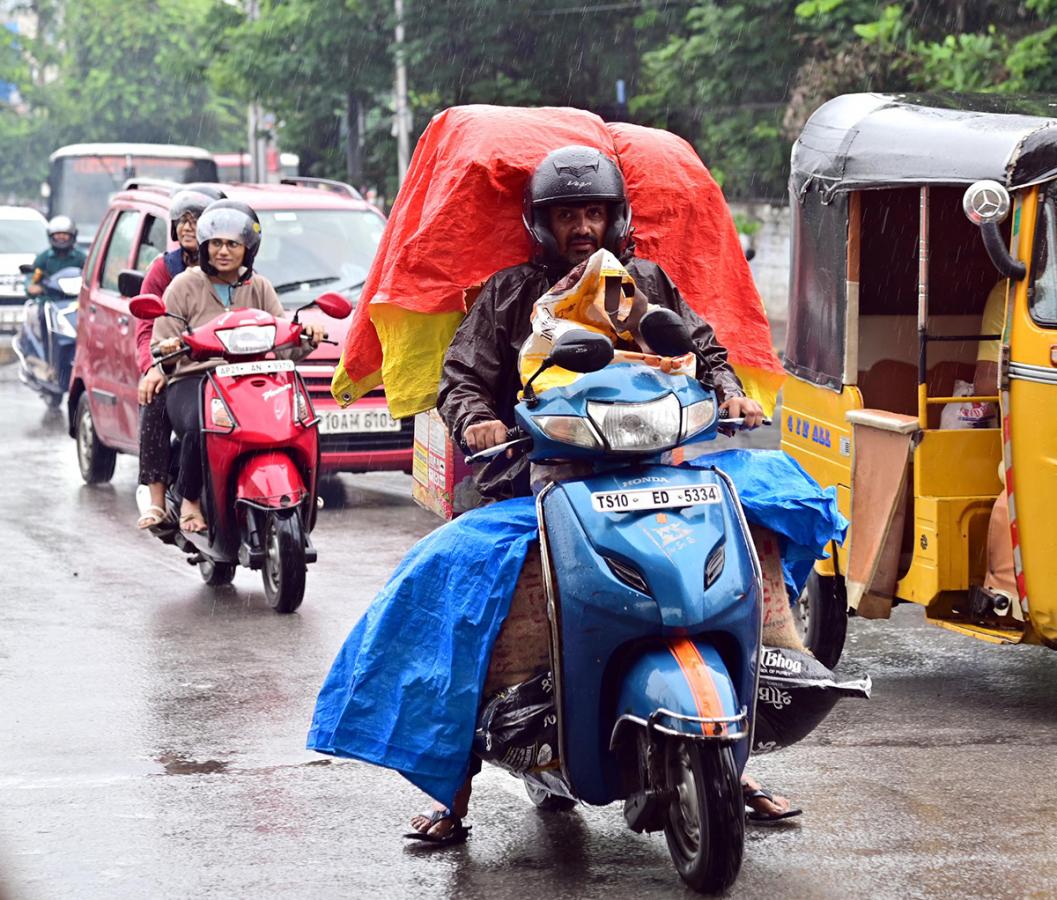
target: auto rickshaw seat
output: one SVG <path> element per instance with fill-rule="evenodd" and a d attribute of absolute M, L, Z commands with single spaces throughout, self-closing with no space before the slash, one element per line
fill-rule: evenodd
<path fill-rule="evenodd" d="M 918 376 L 916 366 L 908 362 L 892 359 L 883 359 L 876 362 L 870 369 L 858 372 L 858 386 L 863 398 L 864 407 L 883 410 L 904 415 L 916 415 L 918 410 Z M 927 376 L 928 392 L 930 396 L 953 396 L 955 380 L 973 381 L 974 364 L 949 360 L 936 362 L 929 370 Z M 929 428 L 938 428 L 942 407 L 936 406 L 929 409 Z"/>

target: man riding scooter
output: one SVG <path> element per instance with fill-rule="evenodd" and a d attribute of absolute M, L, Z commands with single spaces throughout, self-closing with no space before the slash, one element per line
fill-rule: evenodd
<path fill-rule="evenodd" d="M 554 151 L 540 164 L 526 191 L 523 220 L 536 248 L 534 261 L 500 271 L 487 282 L 448 348 L 437 407 L 455 438 L 475 452 L 506 442 L 520 385 L 517 355 L 530 330 L 534 302 L 573 268 L 601 247 L 621 257 L 637 288 L 651 303 L 672 309 L 688 324 L 703 361 L 697 375 L 715 384 L 727 414 L 751 427 L 762 423 L 762 407 L 746 397 L 710 327 L 689 309 L 664 271 L 654 263 L 634 258 L 630 240 L 630 213 L 619 168 L 596 149 L 573 146 Z M 482 574 L 461 572 L 458 557 L 441 562 L 429 558 L 431 536 L 415 547 L 348 641 L 322 690 L 309 738 L 310 748 L 392 766 L 421 786 L 432 782 L 432 773 L 415 770 L 415 762 L 403 763 L 405 748 L 393 743 L 381 752 L 350 737 L 357 730 L 350 711 L 375 688 L 370 677 L 350 683 L 345 679 L 362 654 L 371 656 L 369 631 L 390 610 L 398 610 L 416 566 L 434 567 L 445 574 L 444 590 L 465 596 L 466 591 L 500 589 L 482 585 Z M 432 812 L 412 819 L 415 836 L 438 843 L 449 843 L 466 837 L 461 819 L 466 810 L 474 767 L 471 763 L 467 780 L 446 805 L 438 800 Z M 528 465 L 521 461 L 500 470 L 490 463 L 478 481 L 483 494 L 499 499 L 529 495 Z M 771 819 L 795 814 L 787 800 L 770 797 L 750 783 L 745 797 L 757 813 Z M 468 542 L 495 540 L 485 528 L 477 528 L 472 512 L 434 533 L 460 530 L 455 546 L 466 547 Z M 792 628 L 787 601 L 769 623 L 773 631 Z M 502 622 L 490 624 L 483 641 L 489 649 Z M 451 683 L 450 689 L 464 694 L 470 685 Z M 394 647 L 388 656 L 398 665 L 400 650 Z M 741 497 L 748 513 L 752 499 Z M 377 675 L 378 686 L 387 676 Z"/>
<path fill-rule="evenodd" d="M 45 289 L 41 282 L 65 268 L 83 268 L 87 256 L 76 245 L 78 230 L 76 225 L 69 216 L 59 215 L 52 218 L 47 225 L 47 231 L 50 247 L 38 254 L 32 265 L 32 272 L 27 276 L 26 291 L 28 296 L 38 298 L 45 294 Z"/>
<path fill-rule="evenodd" d="M 16 348 L 22 348 L 19 352 L 27 357 L 39 356 L 48 369 L 47 381 L 61 380 L 62 363 L 52 358 L 55 354 L 48 326 L 48 313 L 45 300 L 59 303 L 77 299 L 57 286 L 68 276 L 73 278 L 86 262 L 85 254 L 76 247 L 77 226 L 68 216 L 60 215 L 52 218 L 47 225 L 49 248 L 38 254 L 30 267 L 23 267 L 22 271 L 26 272 L 26 294 L 31 299 L 27 302 L 23 328 L 32 331 L 32 338 L 28 341 L 25 336 L 16 340 Z M 59 398 L 67 385 L 60 384 L 54 397 Z M 53 277 L 62 273 L 59 279 Z"/>

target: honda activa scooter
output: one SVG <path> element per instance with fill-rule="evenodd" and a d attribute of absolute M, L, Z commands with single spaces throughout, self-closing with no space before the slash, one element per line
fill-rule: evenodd
<path fill-rule="evenodd" d="M 743 854 L 745 817 L 740 780 L 751 746 L 760 642 L 762 591 L 760 567 L 735 488 L 720 469 L 677 467 L 663 454 L 689 444 L 714 439 L 719 428 L 742 423 L 718 418 L 716 394 L 688 375 L 673 375 L 644 363 L 615 362 L 610 339 L 583 329 L 564 333 L 526 387 L 517 408 L 514 439 L 468 458 L 472 463 L 526 450 L 533 463 L 578 462 L 591 474 L 547 484 L 536 499 L 548 616 L 559 764 L 522 775 L 533 803 L 552 810 L 576 799 L 596 806 L 623 799 L 626 822 L 635 832 L 664 830 L 674 864 L 684 882 L 700 892 L 721 892 L 735 881 Z M 640 332 L 652 351 L 671 357 L 697 352 L 679 316 L 661 308 L 644 316 Z M 584 375 L 570 385 L 534 394 L 532 380 L 551 365 Z"/>
<path fill-rule="evenodd" d="M 22 322 L 11 344 L 19 360 L 18 374 L 21 381 L 41 395 L 50 408 L 57 408 L 68 391 L 76 348 L 77 331 L 78 299 L 82 280 L 80 267 L 66 267 L 40 282 L 45 294 L 26 300 Z M 32 266 L 22 266 L 25 275 L 32 271 Z"/>
<path fill-rule="evenodd" d="M 185 355 L 196 361 L 224 359 L 203 381 L 202 416 L 202 464 L 205 475 L 202 499 L 208 529 L 202 533 L 185 533 L 173 524 L 152 528 L 157 536 L 188 554 L 188 561 L 198 565 L 204 581 L 213 586 L 231 583 L 238 565 L 261 571 L 267 601 L 276 612 L 291 613 L 299 607 L 304 595 L 307 564 L 315 562 L 317 553 L 308 536 L 315 524 L 319 452 L 317 419 L 306 388 L 292 360 L 269 358 L 275 351 L 298 346 L 305 337 L 296 312 L 293 320 L 279 319 L 260 309 L 232 309 L 193 331 L 188 327 L 182 336 L 184 346 L 160 361 Z M 156 295 L 141 295 L 131 300 L 130 311 L 139 318 L 151 319 L 170 314 Z M 315 305 L 334 318 L 346 318 L 352 307 L 343 296 L 329 292 L 301 309 Z M 171 488 L 167 495 L 168 521 L 176 523 L 181 500 Z"/>

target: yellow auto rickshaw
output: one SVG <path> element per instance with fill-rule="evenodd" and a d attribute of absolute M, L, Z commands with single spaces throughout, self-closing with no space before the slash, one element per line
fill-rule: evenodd
<path fill-rule="evenodd" d="M 1032 643 L 1057 648 L 1057 103 L 1029 99 L 855 94 L 835 98 L 813 113 L 793 148 L 791 177 L 792 265 L 782 418 L 782 447 L 824 486 L 835 485 L 841 509 L 851 523 L 846 541 L 816 567 L 799 602 L 806 640 L 824 664 L 835 665 L 843 648 L 848 615 L 888 619 L 894 604 L 910 602 L 924 606 L 928 622 L 996 644 Z"/>

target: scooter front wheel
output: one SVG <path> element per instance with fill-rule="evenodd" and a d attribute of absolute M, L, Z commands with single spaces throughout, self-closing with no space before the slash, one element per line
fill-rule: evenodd
<path fill-rule="evenodd" d="M 745 815 L 740 783 L 731 748 L 713 743 L 673 740 L 665 747 L 668 784 L 675 794 L 665 819 L 664 830 L 671 857 L 680 876 L 687 885 L 701 893 L 720 893 L 732 885 L 739 873 L 744 847 Z"/>
<path fill-rule="evenodd" d="M 299 516 L 295 514 L 282 517 L 274 513 L 268 513 L 265 531 L 265 553 L 262 574 L 266 597 L 270 606 L 279 613 L 292 613 L 301 605 L 305 589 L 306 569 L 305 541 Z"/>

